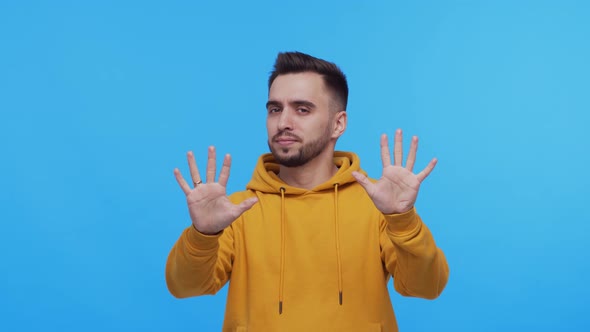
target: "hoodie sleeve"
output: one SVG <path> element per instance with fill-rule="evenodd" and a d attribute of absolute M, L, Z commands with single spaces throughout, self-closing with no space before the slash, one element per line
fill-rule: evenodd
<path fill-rule="evenodd" d="M 233 246 L 233 231 L 231 226 L 223 230 L 221 234 L 211 235 L 205 235 L 199 232 L 192 226 L 185 229 L 169 254 L 166 266 L 166 280 L 168 288 L 171 294 L 178 298 L 182 298 L 207 294 L 214 294 L 223 287 L 230 277 L 234 255 Z"/>
<path fill-rule="evenodd" d="M 401 214 L 385 215 L 381 225 L 381 235 L 382 259 L 387 269 L 394 279 L 394 288 L 402 295 L 429 299 L 433 299 L 439 296 L 447 283 L 449 272 L 447 261 L 442 251 L 437 247 L 430 231 L 413 208 L 409 211 Z"/>

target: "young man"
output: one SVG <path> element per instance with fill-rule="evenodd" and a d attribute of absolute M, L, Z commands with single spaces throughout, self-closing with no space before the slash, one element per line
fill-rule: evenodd
<path fill-rule="evenodd" d="M 381 137 L 382 177 L 377 181 L 368 179 L 360 167 L 360 160 L 354 153 L 334 151 L 336 142 L 346 129 L 348 88 L 345 76 L 335 64 L 297 52 L 279 54 L 269 81 L 267 112 L 268 144 L 272 153 L 261 156 L 246 191 L 225 195 L 232 160 L 226 155 L 216 183 L 215 148 L 209 147 L 205 180 L 201 178 L 192 151 L 187 154 L 193 186 L 192 190 L 177 168 L 174 174 L 187 199 L 192 225 L 183 232 L 171 251 L 166 265 L 166 278 L 170 293 L 179 298 L 215 293 L 230 280 L 223 331 L 398 331 L 387 287 L 389 276 L 393 276 L 395 290 L 403 295 L 434 299 L 441 293 L 447 282 L 449 271 L 444 255 L 436 246 L 431 233 L 416 212 L 414 206 L 421 183 L 435 167 L 435 158 L 419 173 L 413 174 L 418 138 L 413 136 L 405 168 L 402 164 L 402 131 L 396 130 L 392 163 L 386 134 Z"/>

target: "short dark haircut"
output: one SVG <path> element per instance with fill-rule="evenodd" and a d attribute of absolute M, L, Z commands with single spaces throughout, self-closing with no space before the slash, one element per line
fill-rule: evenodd
<path fill-rule="evenodd" d="M 326 87 L 333 95 L 336 101 L 341 106 L 343 111 L 346 111 L 348 95 L 348 86 L 346 77 L 339 67 L 333 63 L 299 52 L 281 52 L 278 55 L 274 65 L 274 69 L 269 77 L 268 86 L 269 90 L 274 81 L 279 75 L 300 73 L 309 72 L 320 74 L 323 78 L 324 83 Z"/>

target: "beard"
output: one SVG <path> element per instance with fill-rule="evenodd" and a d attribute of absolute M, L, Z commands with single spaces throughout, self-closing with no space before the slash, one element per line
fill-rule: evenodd
<path fill-rule="evenodd" d="M 268 144 L 269 148 L 276 162 L 285 167 L 298 167 L 304 165 L 308 162 L 316 157 L 325 150 L 330 141 L 330 132 L 331 134 L 330 126 L 326 126 L 326 129 L 323 134 L 315 140 L 304 144 L 304 145 L 297 149 L 296 153 L 289 155 L 281 155 L 281 151 L 284 154 L 288 154 L 291 150 L 296 149 L 291 147 L 279 148 L 274 149 L 269 139 Z M 301 139 L 293 134 L 283 131 L 281 131 L 274 136 L 272 140 L 278 137 L 283 136 L 293 137 L 301 141 Z"/>

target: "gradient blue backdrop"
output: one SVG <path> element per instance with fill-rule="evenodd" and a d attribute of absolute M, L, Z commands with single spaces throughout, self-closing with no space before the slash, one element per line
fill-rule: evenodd
<path fill-rule="evenodd" d="M 419 167 L 436 155 L 440 163 L 423 186 L 417 207 L 446 254 L 451 268 L 450 282 L 441 297 L 434 301 L 407 298 L 391 293 L 401 331 L 588 331 L 589 266 L 589 187 L 590 3 L 586 1 L 283 1 L 225 2 L 167 1 L 0 1 L 0 221 L 0 331 L 220 331 L 226 291 L 216 295 L 177 301 L 167 291 L 163 274 L 167 253 L 184 227 L 190 224 L 183 195 L 171 172 L 177 166 L 186 173 L 185 152 L 193 149 L 202 163 L 209 144 L 234 157 L 229 192 L 245 188 L 259 154 L 267 151 L 265 125 L 266 80 L 278 51 L 298 50 L 336 62 L 346 73 L 350 83 L 349 128 L 337 148 L 356 151 L 372 177 L 380 177 L 379 135 L 402 127 L 407 135 L 420 135 Z"/>

